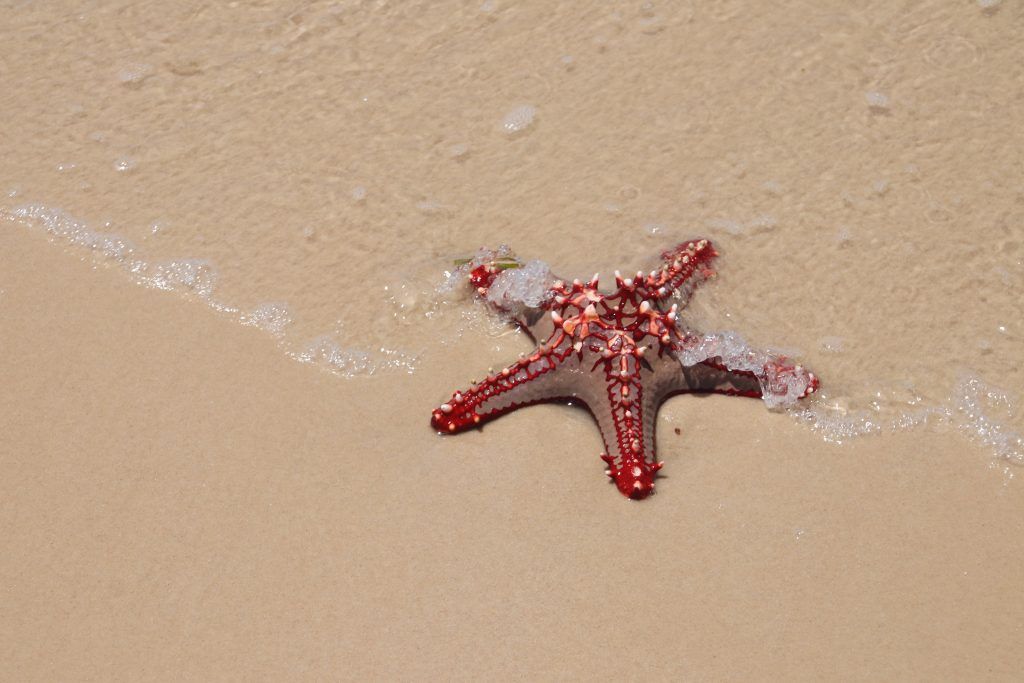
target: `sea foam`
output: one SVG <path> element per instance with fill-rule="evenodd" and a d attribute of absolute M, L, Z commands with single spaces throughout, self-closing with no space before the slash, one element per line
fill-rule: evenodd
<path fill-rule="evenodd" d="M 243 324 L 261 329 L 277 339 L 287 356 L 301 362 L 317 364 L 341 376 L 348 377 L 371 374 L 384 370 L 414 371 L 416 363 L 415 355 L 401 350 L 385 348 L 364 350 L 345 343 L 332 336 L 321 336 L 311 340 L 294 340 L 287 333 L 294 319 L 286 302 L 265 302 L 248 310 L 224 301 L 217 294 L 218 272 L 212 261 L 196 258 L 150 259 L 142 249 L 125 238 L 114 233 L 98 231 L 59 208 L 37 203 L 27 203 L 12 208 L 0 207 L 0 220 L 45 232 L 52 238 L 70 246 L 87 250 L 104 262 L 117 266 L 137 284 L 162 291 L 173 291 L 196 299 Z"/>

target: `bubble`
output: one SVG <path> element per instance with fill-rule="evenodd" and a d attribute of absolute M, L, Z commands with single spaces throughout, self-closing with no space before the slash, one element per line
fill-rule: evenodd
<path fill-rule="evenodd" d="M 456 143 L 449 147 L 448 154 L 450 158 L 457 160 L 462 160 L 467 156 L 470 150 L 468 143 Z"/>
<path fill-rule="evenodd" d="M 494 280 L 488 290 L 487 298 L 498 307 L 507 310 L 518 310 L 524 307 L 534 308 L 540 306 L 549 291 L 554 278 L 547 263 L 539 260 L 532 260 L 517 268 L 511 268 L 500 273 Z"/>
<path fill-rule="evenodd" d="M 360 203 L 364 201 L 367 196 L 367 189 L 362 186 L 357 186 L 352 190 L 351 195 L 354 202 Z"/>
<path fill-rule="evenodd" d="M 877 91 L 872 91 L 865 93 L 865 99 L 869 107 L 869 109 L 877 113 L 881 113 L 888 112 L 890 108 L 890 98 L 884 93 Z"/>
<path fill-rule="evenodd" d="M 519 134 L 525 131 L 533 125 L 538 110 L 533 106 L 528 104 L 524 104 L 516 107 L 508 112 L 504 117 L 501 125 L 502 129 L 507 135 L 512 136 Z"/>
<path fill-rule="evenodd" d="M 1008 423 L 1016 417 L 1016 406 L 1007 393 L 986 383 L 976 376 L 965 376 L 955 387 L 950 400 L 952 417 L 958 428 L 967 438 L 988 448 L 998 457 L 1016 464 L 1024 464 L 1024 436 L 1009 427 Z"/>
<path fill-rule="evenodd" d="M 142 63 L 127 64 L 119 70 L 117 77 L 119 82 L 123 85 L 130 88 L 137 88 L 141 86 L 144 80 L 152 74 L 153 68 L 151 65 Z"/>
<path fill-rule="evenodd" d="M 282 336 L 287 326 L 291 324 L 292 320 L 288 306 L 284 303 L 262 303 L 251 311 L 242 315 L 241 320 L 242 324 L 253 326 L 263 330 L 276 337 Z"/>
<path fill-rule="evenodd" d="M 137 164 L 136 160 L 130 157 L 123 157 L 116 160 L 114 167 L 117 172 L 128 172 L 134 169 Z"/>
<path fill-rule="evenodd" d="M 441 203 L 434 199 L 425 199 L 416 203 L 417 210 L 426 215 L 438 215 L 446 212 L 445 208 Z"/>
<path fill-rule="evenodd" d="M 818 343 L 820 348 L 824 351 L 832 353 L 838 353 L 843 351 L 844 341 L 842 337 L 834 336 L 826 336 L 819 339 Z"/>

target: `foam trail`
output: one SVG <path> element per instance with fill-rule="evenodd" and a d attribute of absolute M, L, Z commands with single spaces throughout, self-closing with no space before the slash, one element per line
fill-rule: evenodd
<path fill-rule="evenodd" d="M 401 370 L 411 373 L 415 368 L 417 358 L 400 350 L 384 348 L 368 351 L 347 347 L 333 338 L 320 337 L 308 342 L 293 342 L 286 337 L 293 320 L 288 304 L 283 302 L 267 302 L 247 311 L 216 298 L 218 274 L 215 265 L 207 259 L 186 258 L 166 260 L 151 260 L 132 242 L 116 234 L 96 231 L 61 209 L 37 203 L 28 203 L 12 208 L 0 207 L 0 220 L 45 232 L 52 238 L 73 247 L 86 249 L 105 262 L 117 265 L 136 283 L 154 289 L 181 293 L 195 298 L 222 313 L 229 315 L 242 324 L 263 330 L 277 339 L 288 356 L 301 362 L 316 364 L 344 377 L 367 375 L 384 370 Z"/>

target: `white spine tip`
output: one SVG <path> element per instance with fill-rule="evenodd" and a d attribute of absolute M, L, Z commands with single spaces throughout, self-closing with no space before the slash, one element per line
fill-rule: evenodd
<path fill-rule="evenodd" d="M 446 414 L 451 413 L 453 409 L 451 405 L 447 403 L 440 405 L 440 410 L 444 413 Z"/>

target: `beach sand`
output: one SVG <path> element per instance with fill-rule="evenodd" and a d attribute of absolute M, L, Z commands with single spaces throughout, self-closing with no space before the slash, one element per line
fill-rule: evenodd
<path fill-rule="evenodd" d="M 491 1 L 480 3 L 107 3 L 84 12 L 73 3 L 12 4 L 0 26 L 5 89 L 0 168 L 0 677 L 6 680 L 331 679 L 1020 679 L 1024 516 L 1016 401 L 1024 392 L 1024 149 L 1012 122 L 1024 120 L 1024 48 L 1016 38 L 1024 13 L 1020 3 L 784 3 L 769 10 L 736 3 L 568 7 Z M 655 497 L 626 501 L 602 475 L 600 435 L 586 412 L 574 406 L 531 406 L 464 435 L 440 437 L 429 428 L 430 411 L 453 390 L 532 346 L 465 296 L 437 294 L 453 259 L 501 242 L 570 276 L 642 267 L 663 247 L 701 234 L 720 246 L 719 277 L 698 291 L 686 316 L 703 329 L 737 329 L 756 345 L 788 348 L 823 377 L 823 393 L 802 417 L 768 410 L 759 400 L 684 396 L 666 402 L 658 419 L 658 449 L 666 464 Z"/>

